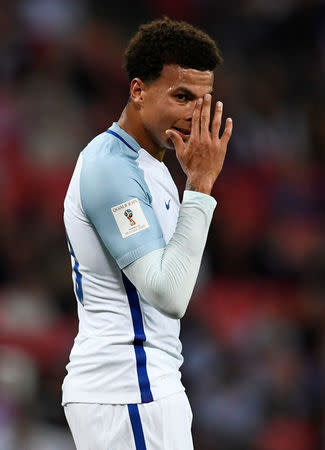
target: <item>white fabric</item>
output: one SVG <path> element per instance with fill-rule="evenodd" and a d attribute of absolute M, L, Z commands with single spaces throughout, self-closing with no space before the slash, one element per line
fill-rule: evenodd
<path fill-rule="evenodd" d="M 75 442 L 77 450 L 136 450 L 134 435 L 127 405 L 88 404 L 82 403 L 70 403 L 63 408 Z M 150 403 L 138 404 L 138 409 L 142 427 L 146 450 L 192 450 L 193 446 L 191 434 L 192 412 L 186 394 L 181 392 Z"/>
<path fill-rule="evenodd" d="M 134 343 L 135 335 L 132 313 L 119 266 L 103 242 L 94 226 L 85 213 L 80 196 L 80 180 L 85 162 L 94 161 L 95 167 L 103 167 L 107 157 L 107 165 L 111 164 L 116 180 L 120 182 L 122 191 L 129 185 L 127 175 L 131 169 L 133 175 L 151 197 L 151 206 L 162 231 L 163 246 L 167 243 L 175 231 L 179 210 L 178 192 L 166 166 L 140 147 L 137 153 L 131 150 L 118 139 L 106 133 L 102 133 L 89 144 L 78 161 L 66 196 L 64 221 L 75 257 L 71 256 L 72 268 L 75 269 L 78 260 L 78 269 L 73 271 L 73 282 L 77 282 L 77 270 L 80 274 L 83 296 L 82 304 L 77 298 L 79 330 L 72 349 L 65 379 L 63 385 L 63 403 L 72 402 L 124 404 L 129 403 L 140 403 L 142 399 L 137 362 Z M 145 366 L 152 394 L 154 400 L 182 391 L 181 374 L 179 369 L 183 361 L 179 337 L 180 321 L 165 316 L 139 295 L 139 316 L 142 320 L 145 337 L 143 348 L 145 355 Z M 128 241 L 134 239 L 139 242 L 143 233 L 147 233 L 150 228 L 123 239 L 117 227 L 115 231 L 108 227 L 115 240 Z M 137 145 L 133 139 L 115 125 L 114 131 L 118 132 L 132 146 Z M 107 205 L 102 208 L 109 212 L 112 205 L 116 205 L 123 201 L 107 198 Z M 107 178 L 110 186 L 113 181 L 110 173 Z M 151 228 L 154 226 L 148 218 Z M 147 245 L 141 241 L 140 245 Z"/>
<path fill-rule="evenodd" d="M 135 261 L 123 269 L 128 278 L 136 287 L 143 298 L 168 317 L 180 319 L 184 315 L 192 294 L 197 277 L 206 240 L 212 216 L 216 203 L 213 197 L 201 193 L 190 191 L 185 191 L 176 229 L 165 249 L 159 249 L 149 253 Z"/>

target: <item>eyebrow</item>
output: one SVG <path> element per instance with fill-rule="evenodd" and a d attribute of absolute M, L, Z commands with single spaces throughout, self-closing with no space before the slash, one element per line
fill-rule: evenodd
<path fill-rule="evenodd" d="M 176 92 L 180 92 L 185 94 L 189 97 L 193 99 L 197 97 L 196 96 L 193 92 L 188 89 L 184 87 L 179 87 L 174 91 Z M 213 90 L 212 92 L 212 90 L 208 93 L 212 95 Z"/>

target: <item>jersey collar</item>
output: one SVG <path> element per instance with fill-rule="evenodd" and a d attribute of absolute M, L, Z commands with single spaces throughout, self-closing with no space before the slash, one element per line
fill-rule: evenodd
<path fill-rule="evenodd" d="M 138 153 L 138 152 L 141 148 L 141 147 L 135 139 L 121 128 L 115 121 L 112 125 L 106 132 L 114 136 L 119 139 L 132 150 Z"/>

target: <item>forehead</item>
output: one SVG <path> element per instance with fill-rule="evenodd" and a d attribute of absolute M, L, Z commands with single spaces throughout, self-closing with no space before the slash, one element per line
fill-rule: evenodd
<path fill-rule="evenodd" d="M 163 69 L 159 78 L 152 83 L 152 85 L 156 85 L 157 88 L 161 88 L 168 91 L 171 90 L 175 90 L 183 87 L 199 95 L 200 96 L 207 92 L 211 92 L 212 91 L 214 76 L 212 71 L 202 71 L 194 69 L 181 67 L 177 65 L 164 65 Z"/>

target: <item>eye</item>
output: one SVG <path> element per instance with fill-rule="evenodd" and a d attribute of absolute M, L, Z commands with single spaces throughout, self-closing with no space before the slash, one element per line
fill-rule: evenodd
<path fill-rule="evenodd" d="M 186 101 L 187 100 L 187 96 L 184 94 L 176 94 L 175 96 L 178 100 L 182 101 Z"/>

